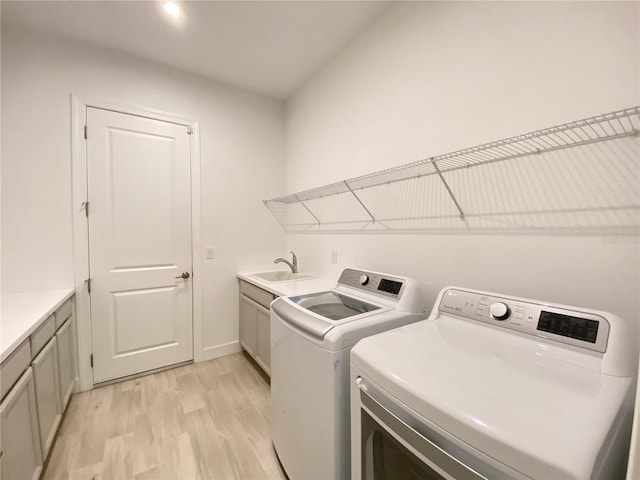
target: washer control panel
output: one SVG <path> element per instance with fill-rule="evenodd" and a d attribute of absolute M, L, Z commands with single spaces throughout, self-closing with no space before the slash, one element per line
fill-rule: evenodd
<path fill-rule="evenodd" d="M 443 295 L 438 309 L 441 312 L 505 328 L 603 353 L 606 349 L 610 326 L 604 317 L 590 312 L 573 310 L 535 302 L 456 289 L 448 289 Z"/>
<path fill-rule="evenodd" d="M 338 283 L 374 294 L 380 295 L 396 299 L 400 299 L 404 290 L 405 281 L 401 278 L 369 272 L 352 269 L 345 269 L 340 276 Z"/>
<path fill-rule="evenodd" d="M 508 304 L 501 302 L 497 302 L 490 305 L 489 309 L 489 313 L 491 317 L 497 320 L 505 320 L 509 318 L 511 314 L 511 310 Z"/>

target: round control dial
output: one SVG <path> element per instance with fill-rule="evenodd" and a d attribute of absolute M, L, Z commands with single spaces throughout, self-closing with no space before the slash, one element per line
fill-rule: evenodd
<path fill-rule="evenodd" d="M 489 309 L 489 314 L 490 312 L 491 317 L 497 320 L 505 320 L 510 316 L 511 312 L 510 307 L 505 303 L 501 302 L 497 302 L 492 304 Z"/>
<path fill-rule="evenodd" d="M 363 274 L 359 277 L 359 281 L 362 286 L 367 285 L 369 282 L 369 278 L 368 276 Z"/>

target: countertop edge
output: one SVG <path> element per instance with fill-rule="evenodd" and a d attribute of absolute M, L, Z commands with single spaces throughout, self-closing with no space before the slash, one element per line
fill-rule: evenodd
<path fill-rule="evenodd" d="M 21 344 L 52 314 L 66 301 L 73 296 L 75 292 L 75 288 L 70 288 L 66 289 L 61 289 L 49 290 L 49 292 L 59 291 L 60 295 L 54 303 L 49 307 L 47 307 L 46 311 L 37 318 L 29 321 L 24 330 L 12 343 L 2 349 L 0 353 L 0 362 L 2 362 L 8 358 L 15 350 Z M 17 294 L 25 295 L 32 292 L 17 292 Z M 41 293 L 43 291 L 34 291 L 34 295 Z M 9 293 L 4 295 L 9 296 L 13 294 Z"/>
<path fill-rule="evenodd" d="M 269 284 L 262 282 L 255 278 L 251 276 L 253 274 L 247 273 L 243 273 L 237 272 L 236 277 L 258 287 L 271 293 L 278 296 L 284 296 L 284 294 L 276 289 L 271 287 Z"/>
<path fill-rule="evenodd" d="M 320 276 L 313 278 L 295 281 L 271 283 L 267 282 L 263 282 L 251 275 L 262 272 L 259 271 L 237 271 L 236 277 L 277 296 L 289 296 L 315 292 L 326 290 L 330 290 L 334 288 L 337 283 L 333 280 Z"/>

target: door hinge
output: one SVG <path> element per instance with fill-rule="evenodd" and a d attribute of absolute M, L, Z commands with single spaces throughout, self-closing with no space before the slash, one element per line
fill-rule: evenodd
<path fill-rule="evenodd" d="M 85 280 L 85 282 L 87 285 L 88 294 L 89 293 L 91 293 L 91 278 L 89 278 Z"/>
<path fill-rule="evenodd" d="M 85 216 L 88 217 L 89 211 L 89 202 L 82 202 L 81 207 L 82 208 L 85 210 Z"/>
<path fill-rule="evenodd" d="M 85 125 L 84 128 L 84 137 L 85 139 L 89 138 L 87 136 L 87 125 Z"/>
<path fill-rule="evenodd" d="M 191 126 L 187 126 L 187 131 L 188 135 L 192 135 L 193 134 L 193 130 Z"/>
<path fill-rule="evenodd" d="M 94 365 L 93 354 L 90 354 L 90 364 L 93 369 Z"/>

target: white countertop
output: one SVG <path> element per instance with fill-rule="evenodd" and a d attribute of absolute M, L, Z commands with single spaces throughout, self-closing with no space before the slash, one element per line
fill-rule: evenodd
<path fill-rule="evenodd" d="M 1 361 L 8 357 L 14 350 L 18 346 L 33 333 L 42 322 L 47 318 L 69 298 L 73 295 L 75 289 L 62 289 L 8 293 L 3 293 L 1 299 L 0 336 Z"/>
<path fill-rule="evenodd" d="M 279 269 L 271 267 L 248 267 L 237 270 L 237 278 L 241 279 L 278 296 L 292 296 L 325 291 L 333 290 L 337 284 L 337 280 L 324 277 L 315 276 L 312 278 L 290 281 L 274 282 L 268 282 L 256 277 L 252 276 L 252 274 L 274 271 Z M 306 274 L 315 275 L 310 272 L 302 272 Z"/>

